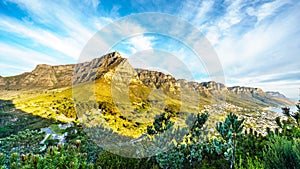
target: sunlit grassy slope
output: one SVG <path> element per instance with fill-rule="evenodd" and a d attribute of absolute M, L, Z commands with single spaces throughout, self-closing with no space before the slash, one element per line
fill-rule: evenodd
<path fill-rule="evenodd" d="M 117 91 L 116 87 L 111 84 L 111 80 L 101 78 L 94 82 L 81 84 L 75 86 L 49 90 L 29 91 L 18 91 L 2 96 L 7 99 L 11 99 L 16 108 L 28 113 L 50 119 L 57 120 L 63 122 L 70 122 L 75 120 L 77 111 L 80 117 L 85 114 L 88 114 L 87 109 L 96 113 L 94 117 L 98 118 L 96 122 L 104 122 L 106 126 L 121 134 L 133 137 L 138 137 L 145 132 L 148 125 L 151 125 L 154 119 L 155 115 L 162 113 L 166 107 L 170 111 L 179 112 L 181 105 L 181 101 L 170 97 L 161 91 L 154 91 L 140 82 L 133 82 L 128 86 L 123 86 Z M 191 106 L 184 106 L 187 107 L 184 112 L 194 112 L 198 111 L 199 107 Z M 173 119 L 180 122 L 184 122 L 184 120 L 180 120 L 180 116 L 184 116 L 183 112 L 178 118 Z M 93 106 L 82 109 L 82 105 L 90 105 L 93 104 Z"/>

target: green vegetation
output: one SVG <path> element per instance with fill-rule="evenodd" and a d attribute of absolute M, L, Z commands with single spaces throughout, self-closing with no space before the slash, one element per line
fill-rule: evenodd
<path fill-rule="evenodd" d="M 264 159 L 264 163 L 267 169 L 268 168 L 274 168 L 278 169 L 289 168 L 300 168 L 300 142 L 299 138 L 295 139 L 289 140 L 284 137 L 275 137 L 273 142 L 272 142 L 266 147 L 263 155 Z"/>
<path fill-rule="evenodd" d="M 112 169 L 116 168 L 121 169 L 125 169 L 129 168 L 134 169 L 159 169 L 159 167 L 154 158 L 144 158 L 140 159 L 124 157 L 116 155 L 107 151 L 104 151 L 100 153 L 98 158 L 94 165 L 96 169 L 97 168 Z"/>
<path fill-rule="evenodd" d="M 63 145 L 51 146 L 44 152 L 38 151 L 39 142 L 42 138 L 43 133 L 27 130 L 16 135 L 1 140 L 1 146 L 0 163 L 3 168 L 100 168 L 200 168 L 239 168 L 243 169 L 246 168 L 299 168 L 300 160 L 300 144 L 298 136 L 290 137 L 292 130 L 288 130 L 280 132 L 276 131 L 269 131 L 269 134 L 265 136 L 258 134 L 254 131 L 244 132 L 242 130 L 243 119 L 239 120 L 237 116 L 232 114 L 228 115 L 224 122 L 217 123 L 216 128 L 220 135 L 210 139 L 206 136 L 207 129 L 205 124 L 209 117 L 208 114 L 191 114 L 187 120 L 185 125 L 190 129 L 184 128 L 176 128 L 171 120 L 172 116 L 167 113 L 163 113 L 156 117 L 152 125 L 148 127 L 149 137 L 157 139 L 159 135 L 177 133 L 177 134 L 184 133 L 183 139 L 178 139 L 174 138 L 172 147 L 167 151 L 152 157 L 137 159 L 122 157 L 101 149 L 91 142 L 79 125 L 67 129 L 66 132 L 76 129 L 78 133 L 68 135 L 67 142 Z M 15 147 L 19 147 L 19 149 L 13 149 L 8 153 L 8 145 Z M 299 132 L 298 126 L 294 120 L 294 129 Z M 89 158 L 92 153 L 94 156 Z M 253 151 L 249 151 L 251 147 Z"/>
<path fill-rule="evenodd" d="M 26 129 L 32 130 L 36 130 L 50 125 L 56 123 L 56 121 L 52 119 L 43 118 L 35 115 L 29 114 L 20 110 L 16 109 L 14 104 L 11 101 L 7 100 L 0 100 L 0 138 L 6 137 L 11 135 L 12 134 L 16 134 L 20 131 L 22 131 Z"/>
<path fill-rule="evenodd" d="M 31 154 L 24 154 L 18 155 L 20 154 L 16 153 L 11 154 L 9 164 L 7 165 L 3 165 L 2 168 L 21 169 L 49 169 L 66 168 L 75 169 L 84 168 L 93 169 L 95 165 L 87 163 L 87 154 L 85 153 L 80 153 L 79 148 L 80 148 L 80 144 L 75 144 L 75 146 L 71 145 L 58 146 L 50 147 L 48 148 L 46 153 L 42 156 L 35 154 L 29 153 Z M 3 154 L 0 154 L 0 159 L 2 158 L 3 160 Z"/>
<path fill-rule="evenodd" d="M 228 157 L 230 156 L 232 158 L 230 159 L 231 163 L 230 168 L 234 168 L 235 162 L 235 153 L 237 138 L 241 133 L 242 131 L 244 126 L 242 124 L 244 121 L 244 119 L 240 120 L 239 121 L 237 116 L 230 113 L 226 118 L 224 122 L 221 122 L 217 123 L 216 128 L 216 129 L 222 137 L 226 142 L 229 147 L 225 153 L 225 156 Z"/>

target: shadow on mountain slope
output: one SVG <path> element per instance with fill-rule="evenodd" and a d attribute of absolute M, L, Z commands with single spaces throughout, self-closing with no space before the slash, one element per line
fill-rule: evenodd
<path fill-rule="evenodd" d="M 43 127 L 50 126 L 48 125 L 52 124 L 56 122 L 53 120 L 44 118 L 27 113 L 21 110 L 15 108 L 15 106 L 11 100 L 1 100 L 0 98 L 0 138 L 6 137 L 12 134 L 16 134 L 20 131 L 27 129 L 33 130 L 38 129 L 38 130 Z"/>

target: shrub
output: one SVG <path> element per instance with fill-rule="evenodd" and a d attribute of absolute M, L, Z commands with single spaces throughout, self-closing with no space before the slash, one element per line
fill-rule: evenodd
<path fill-rule="evenodd" d="M 121 169 L 125 169 L 129 168 L 134 169 L 156 169 L 159 167 L 158 166 L 153 158 L 144 158 L 140 159 L 136 158 L 130 158 L 124 157 L 111 153 L 107 151 L 104 151 L 100 153 L 97 160 L 94 165 L 96 167 L 94 168 L 112 169 L 116 168 Z"/>
<path fill-rule="evenodd" d="M 180 128 L 173 128 L 167 131 L 173 125 L 170 121 L 171 117 L 164 114 L 158 116 L 155 120 L 153 125 L 155 130 L 148 127 L 148 134 L 155 135 L 159 135 L 165 138 L 173 138 L 170 144 L 174 145 L 169 145 L 170 149 L 166 152 L 161 153 L 156 156 L 156 160 L 161 168 L 192 168 L 199 167 L 203 159 L 203 154 L 205 147 L 205 142 L 208 139 L 205 137 L 206 129 L 204 125 L 208 119 L 209 114 L 190 114 L 186 121 L 187 126 L 189 126 L 189 131 L 186 127 Z"/>
<path fill-rule="evenodd" d="M 243 169 L 262 169 L 266 168 L 264 167 L 264 163 L 256 156 L 253 158 L 249 156 L 246 157 L 245 165 L 243 165 L 243 160 L 240 155 L 240 159 L 239 163 L 240 162 L 239 166 L 241 166 L 238 168 Z"/>
<path fill-rule="evenodd" d="M 31 154 L 24 155 L 24 154 L 20 155 L 16 153 L 11 154 L 10 161 L 8 165 L 10 169 L 33 169 L 31 168 L 38 169 L 54 169 L 61 168 L 80 169 L 78 168 L 84 169 L 89 168 L 87 169 L 92 169 L 93 165 L 87 163 L 87 154 L 85 153 L 80 153 L 79 150 L 80 144 L 75 144 L 77 145 L 70 145 L 49 147 L 45 155 L 43 156 Z M 0 153 L 0 160 L 2 159 L 2 155 Z M 7 168 L 4 166 L 2 166 L 2 168 Z"/>
<path fill-rule="evenodd" d="M 300 144 L 299 139 L 291 140 L 287 140 L 286 138 L 282 137 L 275 137 L 274 141 L 270 142 L 269 146 L 265 148 L 263 155 L 264 157 L 264 163 L 266 168 L 283 169 L 293 169 L 300 168 Z"/>

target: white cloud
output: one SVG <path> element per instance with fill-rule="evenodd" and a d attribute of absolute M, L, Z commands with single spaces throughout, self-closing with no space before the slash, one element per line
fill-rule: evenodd
<path fill-rule="evenodd" d="M 206 17 L 208 12 L 212 10 L 212 7 L 214 3 L 214 1 L 209 0 L 206 0 L 202 1 L 185 1 L 183 6 L 178 15 L 189 21 L 193 24 L 198 26 L 200 25 L 208 19 Z"/>
<path fill-rule="evenodd" d="M 299 28 L 295 23 L 300 14 L 298 11 L 298 15 L 294 12 L 290 15 L 285 14 L 278 16 L 272 21 L 275 21 L 269 24 L 258 25 L 256 28 L 241 36 L 229 36 L 220 41 L 218 47 L 215 48 L 227 72 L 231 75 L 235 75 L 239 73 L 243 73 L 245 71 L 249 71 L 263 68 L 261 66 L 264 62 L 266 70 L 270 64 L 274 64 L 274 61 L 279 62 L 283 62 L 279 59 L 289 59 L 293 60 L 295 58 L 293 56 L 289 56 L 289 52 L 286 46 L 282 45 L 284 44 L 290 46 L 294 44 L 299 44 L 299 40 L 293 36 L 298 32 Z M 271 57 L 273 57 L 273 62 L 269 63 Z M 237 72 L 235 72 L 234 68 L 238 68 Z"/>
<path fill-rule="evenodd" d="M 207 13 L 211 11 L 214 3 L 214 2 L 210 0 L 208 1 L 202 1 L 201 6 L 200 8 L 196 8 L 196 10 L 194 14 L 196 15 L 192 16 L 192 22 L 194 23 L 198 23 L 198 24 L 205 21 L 206 19 L 207 21 L 206 15 L 207 17 Z M 189 10 L 191 9 L 186 9 Z"/>
<path fill-rule="evenodd" d="M 0 72 L 1 72 L 0 76 L 10 76 L 12 72 L 13 73 L 18 74 L 20 72 L 24 72 L 29 71 L 27 66 L 23 66 L 13 65 L 4 64 L 0 63 Z"/>
<path fill-rule="evenodd" d="M 201 13 L 201 15 L 212 19 L 207 22 L 193 20 L 190 16 L 197 15 L 196 11 L 204 11 L 199 4 L 189 2 L 184 9 L 190 8 L 189 12 L 183 11 L 183 16 L 188 19 L 193 23 L 198 23 L 200 30 L 204 32 L 206 37 L 213 45 L 219 57 L 224 69 L 226 78 L 230 82 L 234 82 L 237 84 L 245 86 L 257 86 L 270 91 L 272 87 L 281 91 L 291 94 L 295 87 L 291 81 L 281 81 L 279 85 L 274 82 L 263 82 L 262 79 L 274 78 L 277 73 L 282 72 L 288 73 L 300 67 L 300 63 L 294 61 L 299 60 L 299 50 L 300 40 L 298 40 L 299 32 L 299 19 L 300 15 L 299 8 L 299 1 L 291 4 L 291 0 L 285 1 L 277 0 L 257 6 L 253 5 L 255 2 L 239 0 L 235 1 L 229 0 L 222 4 L 227 6 L 225 14 L 215 16 L 213 14 L 209 17 L 208 12 L 215 9 L 206 6 L 206 13 Z M 257 17 L 257 20 L 248 21 L 249 15 Z M 287 6 L 283 9 L 282 7 L 289 4 L 294 6 Z M 290 87 L 284 86 L 290 84 Z M 246 19 L 248 22 L 244 23 Z"/>
<path fill-rule="evenodd" d="M 267 3 L 264 4 L 257 9 L 255 10 L 253 10 L 248 14 L 256 16 L 258 20 L 258 23 L 264 19 L 271 15 L 274 15 L 276 10 L 284 5 L 288 4 L 292 1 L 288 0 L 277 0 Z"/>
<path fill-rule="evenodd" d="M 129 39 L 128 41 L 128 45 L 133 46 L 129 48 L 131 49 L 130 50 L 132 54 L 136 53 L 136 52 L 145 50 L 149 50 L 153 48 L 152 46 L 152 42 L 154 39 L 155 38 L 151 36 L 139 35 L 140 36 L 135 36 Z"/>
<path fill-rule="evenodd" d="M 147 33 L 147 30 L 133 20 L 126 18 L 124 19 L 118 20 L 101 28 L 101 30 L 97 32 L 97 34 L 91 38 L 85 46 L 78 61 L 80 62 L 87 61 L 105 54 L 111 51 L 117 50 L 125 55 L 122 56 L 128 56 L 137 52 L 141 50 L 145 50 L 152 49 L 152 43 L 153 37 L 149 36 L 145 36 L 144 33 Z"/>
<path fill-rule="evenodd" d="M 19 63 L 23 63 L 38 64 L 42 63 L 55 64 L 59 61 L 51 56 L 38 52 L 34 50 L 17 45 L 18 46 L 12 46 L 2 43 L 0 43 L 0 54 L 1 58 L 6 58 L 6 60 L 9 60 L 14 61 Z"/>
<path fill-rule="evenodd" d="M 80 5 L 76 8 L 72 2 L 65 1 L 60 3 L 56 3 L 49 1 L 46 2 L 42 1 L 28 1 L 10 0 L 19 5 L 23 9 L 29 13 L 29 17 L 31 17 L 35 22 L 43 24 L 50 27 L 54 27 L 54 32 L 50 30 L 42 29 L 37 27 L 33 24 L 27 24 L 22 21 L 11 19 L 13 18 L 4 18 L 2 22 L 4 22 L 2 26 L 4 30 L 13 32 L 17 34 L 21 35 L 25 38 L 29 38 L 33 40 L 42 45 L 52 48 L 72 58 L 78 58 L 81 51 L 83 47 L 96 31 L 100 28 L 106 23 L 110 22 L 111 20 L 107 18 L 103 17 L 89 16 L 90 11 L 83 13 L 79 8 Z M 99 5 L 100 1 L 96 0 L 85 2 L 88 3 L 95 8 Z"/>
<path fill-rule="evenodd" d="M 5 19 L 1 19 L 0 22 L 0 28 L 5 31 L 7 31 L 15 34 L 22 38 L 33 40 L 34 42 L 53 49 L 58 51 L 72 58 L 77 58 L 79 55 L 81 49 L 81 45 L 72 38 L 70 37 L 60 37 L 48 31 L 43 30 L 39 28 L 36 28 L 32 26 L 28 27 L 26 26 L 22 23 L 18 21 L 7 18 Z"/>
<path fill-rule="evenodd" d="M 86 0 L 84 1 L 88 4 L 90 4 L 94 7 L 92 8 L 97 8 L 100 3 L 100 0 Z"/>
<path fill-rule="evenodd" d="M 218 28 L 219 27 L 213 26 L 209 26 L 211 27 L 207 28 L 207 32 L 205 36 L 213 46 L 217 45 L 219 43 L 219 39 L 221 36 L 221 34 Z"/>
<path fill-rule="evenodd" d="M 228 5 L 226 9 L 226 13 L 222 16 L 217 19 L 209 21 L 208 23 L 202 24 L 200 26 L 200 30 L 205 32 L 206 37 L 212 44 L 214 46 L 218 45 L 220 38 L 227 34 L 228 30 L 229 29 L 234 25 L 239 23 L 242 20 L 243 16 L 241 12 L 241 9 L 244 5 L 242 0 L 238 0 L 234 1 L 226 2 Z M 205 5 L 201 8 L 198 8 L 202 11 L 205 11 L 206 13 L 200 14 L 205 17 L 203 19 L 207 16 L 207 11 L 208 12 L 212 10 L 213 1 L 209 1 L 212 3 L 209 6 Z M 201 21 L 196 20 L 193 22 L 197 22 L 201 23 Z M 203 7 L 206 10 L 202 10 Z"/>
<path fill-rule="evenodd" d="M 225 16 L 223 16 L 220 20 L 218 24 L 222 30 L 224 30 L 235 24 L 239 23 L 241 20 L 243 16 L 241 15 L 242 13 L 240 12 L 242 5 L 243 7 L 242 2 L 244 1 L 240 0 L 235 0 L 237 1 L 234 1 L 227 7 Z"/>

